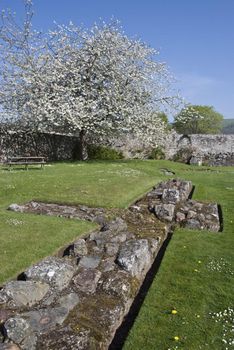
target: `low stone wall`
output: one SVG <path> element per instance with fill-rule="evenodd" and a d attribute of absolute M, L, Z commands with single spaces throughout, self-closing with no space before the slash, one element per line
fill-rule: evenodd
<path fill-rule="evenodd" d="M 122 216 L 103 224 L 101 228 L 82 238 L 77 239 L 73 244 L 64 249 L 63 257 L 49 257 L 30 267 L 21 275 L 19 280 L 6 283 L 0 291 L 0 350 L 51 350 L 55 349 L 66 350 L 106 350 L 112 341 L 116 331 L 127 314 L 147 273 L 152 265 L 174 222 L 195 229 L 207 229 L 215 231 L 219 231 L 219 219 L 215 204 L 205 204 L 188 199 L 192 189 L 192 182 L 174 179 L 158 185 L 143 198 L 122 212 Z M 27 210 L 40 213 L 47 210 L 49 214 L 59 215 L 59 210 L 74 214 L 74 207 L 43 207 L 34 202 L 23 206 L 12 205 L 9 209 L 22 212 Z M 91 211 L 86 206 L 86 215 L 93 221 L 104 214 L 100 209 Z M 79 208 L 75 213 L 76 217 L 82 214 Z"/>
<path fill-rule="evenodd" d="M 132 219 L 132 230 L 127 224 L 125 219 L 118 218 L 102 226 L 101 230 L 94 231 L 85 238 L 81 238 L 65 249 L 68 255 L 62 258 L 56 257 L 50 257 L 24 271 L 23 280 L 8 282 L 0 292 L 0 319 L 4 323 L 2 336 L 4 343 L 0 345 L 0 349 L 9 349 L 8 342 L 14 342 L 14 349 L 36 350 L 69 349 L 73 350 L 107 349 L 112 340 L 117 329 L 121 324 L 131 305 L 147 272 L 151 266 L 160 248 L 167 236 L 166 224 L 158 224 L 156 232 L 152 223 L 158 219 L 150 217 L 151 231 L 134 230 L 133 226 L 142 227 L 141 210 L 145 211 L 145 207 L 132 207 L 127 214 L 128 221 Z M 147 225 L 147 220 L 143 222 Z"/>

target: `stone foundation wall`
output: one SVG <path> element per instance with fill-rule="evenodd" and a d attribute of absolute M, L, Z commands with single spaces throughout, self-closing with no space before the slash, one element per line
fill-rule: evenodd
<path fill-rule="evenodd" d="M 217 203 L 204 203 L 189 199 L 193 187 L 191 182 L 178 179 L 172 179 L 156 186 L 144 197 L 136 202 L 127 209 L 122 211 L 121 216 L 103 223 L 100 228 L 77 240 L 63 250 L 62 257 L 53 256 L 48 257 L 25 270 L 17 280 L 8 282 L 0 288 L 0 350 L 6 350 L 77 350 L 107 350 L 113 339 L 116 331 L 126 316 L 141 286 L 159 251 L 175 224 L 192 229 L 219 232 L 220 226 Z M 42 211 L 34 201 L 28 206 L 11 205 L 11 210 L 22 212 L 28 209 Z M 60 206 L 60 210 L 67 214 L 68 207 Z M 100 207 L 95 214 L 100 216 Z M 69 208 L 74 212 L 74 206 Z M 86 212 L 92 217 L 92 212 Z"/>

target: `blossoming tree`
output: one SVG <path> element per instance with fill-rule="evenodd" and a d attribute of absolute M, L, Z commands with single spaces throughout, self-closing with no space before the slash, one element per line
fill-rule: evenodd
<path fill-rule="evenodd" d="M 165 64 L 155 60 L 157 52 L 139 40 L 128 38 L 122 31 L 118 22 L 113 21 L 109 24 L 94 25 L 89 31 L 70 23 L 66 25 L 57 25 L 55 29 L 45 34 L 40 33 L 32 29 L 31 21 L 33 14 L 31 1 L 27 0 L 25 4 L 26 16 L 23 25 L 19 26 L 11 12 L 3 13 L 0 34 L 0 100 L 2 118 L 11 118 L 15 124 L 35 130 L 50 132 L 79 133 L 81 148 L 81 158 L 85 159 L 85 141 L 87 136 L 98 137 L 108 136 L 131 132 L 138 137 L 145 138 L 149 141 L 153 140 L 158 142 L 164 135 L 164 123 L 152 111 L 162 111 L 162 105 L 169 106 L 174 106 L 177 97 L 171 95 L 170 90 L 172 79 Z"/>

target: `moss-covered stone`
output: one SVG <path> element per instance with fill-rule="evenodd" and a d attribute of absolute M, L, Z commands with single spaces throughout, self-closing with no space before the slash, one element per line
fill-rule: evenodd
<path fill-rule="evenodd" d="M 125 310 L 124 306 L 121 300 L 116 296 L 111 296 L 104 293 L 99 293 L 94 296 L 90 297 L 86 297 L 82 300 L 81 304 L 72 311 L 67 319 L 65 323 L 70 326 L 75 333 L 79 333 L 83 329 L 89 330 L 91 336 L 98 342 L 102 344 L 109 344 L 115 331 L 121 323 Z"/>

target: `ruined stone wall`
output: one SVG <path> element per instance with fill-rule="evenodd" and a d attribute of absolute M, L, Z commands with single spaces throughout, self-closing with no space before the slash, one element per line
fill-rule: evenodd
<path fill-rule="evenodd" d="M 77 142 L 77 138 L 70 136 L 54 134 L 23 132 L 8 130 L 4 130 L 3 127 L 0 131 L 0 161 L 4 161 L 7 157 L 20 156 L 43 156 L 47 158 L 47 160 L 53 161 L 60 160 L 68 160 L 73 158 L 73 154 L 75 150 Z"/>
<path fill-rule="evenodd" d="M 102 223 L 99 228 L 85 236 L 78 238 L 73 243 L 61 250 L 60 256 L 50 256 L 30 267 L 18 276 L 17 280 L 13 280 L 0 287 L 0 350 L 77 350 L 107 350 L 112 342 L 111 349 L 119 349 L 123 347 L 114 346 L 123 340 L 116 332 L 118 328 L 126 318 L 133 302 L 137 304 L 146 293 L 138 294 L 147 273 L 165 248 L 175 224 L 191 229 L 219 232 L 220 226 L 218 207 L 216 203 L 204 203 L 189 199 L 193 186 L 191 181 L 172 179 L 157 185 L 142 198 L 138 200 L 126 210 L 119 211 L 120 216 L 110 221 L 103 216 L 105 208 L 89 208 L 84 206 L 74 207 L 32 201 L 24 205 L 13 204 L 8 208 L 17 212 L 27 212 L 68 217 L 68 213 L 72 213 L 72 217 L 84 218 L 84 211 L 88 220 Z"/>
<path fill-rule="evenodd" d="M 195 155 L 200 156 L 203 164 L 216 165 L 227 165 L 234 166 L 234 135 L 191 135 L 191 142 L 192 146 L 195 150 Z"/>
<path fill-rule="evenodd" d="M 45 156 L 49 161 L 60 160 L 68 160 L 73 158 L 78 142 L 78 137 L 58 134 L 30 133 L 8 131 L 0 129 L 0 161 L 12 156 Z M 165 149 L 165 154 L 167 159 L 172 159 L 180 149 L 186 148 L 190 148 L 194 163 L 199 159 L 202 159 L 203 163 L 213 165 L 234 165 L 234 135 L 180 135 L 173 131 L 166 136 L 161 146 Z M 146 144 L 131 135 L 127 137 L 103 141 L 102 143 L 122 152 L 125 158 L 148 158 L 155 145 Z"/>
<path fill-rule="evenodd" d="M 181 135 L 176 133 L 172 133 L 169 137 L 165 145 L 166 154 L 168 159 L 172 159 L 176 154 L 180 150 L 184 148 L 190 148 L 193 158 L 194 163 L 196 163 L 196 159 L 201 160 L 203 164 L 214 165 L 234 165 L 234 135 L 225 135 L 221 134 L 213 135 L 204 135 L 200 134 L 188 135 Z"/>
<path fill-rule="evenodd" d="M 190 149 L 194 159 L 202 159 L 204 164 L 217 165 L 234 165 L 234 135 L 204 135 L 200 134 L 192 135 L 186 135 L 178 134 L 174 131 L 167 134 L 161 145 L 165 152 L 166 159 L 173 159 L 179 150 L 184 149 Z M 148 158 L 155 145 L 146 144 L 130 135 L 131 136 L 120 139 L 109 141 L 109 145 L 117 150 L 122 152 L 125 158 Z"/>
<path fill-rule="evenodd" d="M 209 134 L 209 135 L 202 134 L 184 135 L 173 132 L 165 141 L 165 146 L 166 152 L 168 157 L 171 158 L 175 155 L 178 150 L 185 147 L 192 147 L 196 153 L 203 155 L 210 153 L 217 154 L 229 152 L 230 153 L 234 153 L 234 135 L 225 135 L 221 134 L 213 135 Z"/>
<path fill-rule="evenodd" d="M 214 153 L 216 154 L 230 152 L 228 153 L 233 153 L 234 151 L 234 135 L 226 135 L 222 134 L 214 135 L 205 135 L 199 134 L 201 135 L 190 135 L 192 145 L 197 149 L 198 149 L 200 153 L 206 154 L 210 152 L 210 153 Z"/>

